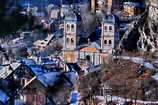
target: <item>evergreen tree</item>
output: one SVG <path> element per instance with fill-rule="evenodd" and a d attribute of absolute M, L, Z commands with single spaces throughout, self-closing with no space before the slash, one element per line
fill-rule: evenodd
<path fill-rule="evenodd" d="M 18 6 L 15 8 L 9 7 L 11 8 L 7 8 L 8 1 L 6 0 L 0 0 L 0 37 L 2 37 L 4 35 L 17 33 L 15 32 L 17 31 L 24 26 L 26 26 L 24 25 L 31 22 L 27 22 L 30 21 L 30 17 L 26 16 L 27 15 L 20 14 L 21 8 L 22 7 Z M 7 13 L 9 12 L 11 11 L 11 13 Z M 30 23 L 32 24 L 32 22 Z"/>

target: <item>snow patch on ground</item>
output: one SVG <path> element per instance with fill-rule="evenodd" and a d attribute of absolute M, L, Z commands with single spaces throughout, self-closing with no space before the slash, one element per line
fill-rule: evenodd
<path fill-rule="evenodd" d="M 145 68 L 153 69 L 157 69 L 152 65 L 154 64 L 152 64 L 144 59 L 145 58 L 136 57 L 122 56 L 119 58 L 127 60 L 131 60 L 132 62 L 137 63 L 141 65 L 147 67 Z"/>
<path fill-rule="evenodd" d="M 112 101 L 110 100 L 120 103 L 118 104 L 116 105 L 122 105 L 126 102 L 130 102 L 129 101 L 131 102 L 131 100 L 134 104 L 135 102 L 135 100 L 122 98 L 117 96 L 113 96 L 107 95 L 106 97 L 102 96 L 97 96 L 95 97 L 103 101 L 102 102 L 102 103 L 106 103 L 106 101 Z M 158 101 L 147 101 L 137 100 L 136 102 L 139 103 L 147 105 L 152 104 L 158 104 Z M 101 105 L 101 104 L 100 103 L 100 105 Z"/>

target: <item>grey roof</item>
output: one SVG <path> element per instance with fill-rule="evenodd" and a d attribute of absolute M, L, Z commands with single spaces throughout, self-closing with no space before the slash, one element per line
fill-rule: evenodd
<path fill-rule="evenodd" d="M 66 72 L 64 73 L 65 81 L 65 86 L 74 86 L 78 78 L 78 73 L 76 72 Z"/>
<path fill-rule="evenodd" d="M 65 15 L 65 19 L 63 20 L 68 21 L 81 21 L 82 20 L 81 15 L 80 15 L 77 13 L 70 13 Z"/>
<path fill-rule="evenodd" d="M 35 75 L 37 76 L 42 75 L 48 73 L 46 70 L 47 69 L 44 69 L 42 65 L 30 65 L 27 67 L 31 67 L 30 68 Z"/>
<path fill-rule="evenodd" d="M 100 43 L 96 41 L 97 42 L 93 42 L 92 41 L 91 46 L 99 50 L 101 49 Z"/>
<path fill-rule="evenodd" d="M 59 77 L 60 73 L 58 72 L 52 72 L 45 74 L 38 77 L 38 80 L 46 87 L 50 86 L 54 86 L 55 84 L 59 79 Z"/>
<path fill-rule="evenodd" d="M 47 6 L 49 4 L 49 0 L 37 0 L 39 1 L 35 0 L 19 0 L 18 3 L 19 4 L 24 7 L 29 5 L 27 4 L 30 4 L 30 6 L 36 6 L 40 7 L 43 6 Z"/>
<path fill-rule="evenodd" d="M 109 23 L 114 24 L 116 23 L 115 16 L 110 14 L 109 15 L 105 15 L 103 18 L 103 22 L 105 23 Z"/>
<path fill-rule="evenodd" d="M 65 86 L 74 86 L 74 84 L 75 84 L 78 77 L 78 74 L 75 72 L 68 72 L 64 73 L 56 72 L 51 72 L 38 76 L 33 77 L 23 88 L 25 88 L 31 84 L 29 83 L 31 83 L 36 80 L 37 80 L 46 88 L 56 86 L 58 86 L 62 84 Z M 61 80 L 63 81 L 61 84 Z"/>

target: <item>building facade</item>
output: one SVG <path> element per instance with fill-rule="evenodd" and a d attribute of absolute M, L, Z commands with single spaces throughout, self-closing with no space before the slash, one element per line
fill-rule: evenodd
<path fill-rule="evenodd" d="M 137 2 L 124 2 L 123 5 L 124 12 L 126 15 L 127 16 L 137 16 L 138 15 L 144 10 L 145 6 L 145 5 L 142 4 Z"/>
<path fill-rule="evenodd" d="M 107 11 L 105 12 L 109 14 L 112 13 L 112 11 L 116 9 L 120 9 L 120 1 L 118 0 L 91 0 L 91 7 L 92 11 L 96 10 L 100 10 Z"/>
<path fill-rule="evenodd" d="M 82 21 L 80 15 L 73 13 L 73 16 L 72 14 L 65 17 L 64 24 L 64 32 L 63 51 L 63 57 L 64 61 L 70 63 L 74 63 L 79 62 L 79 61 L 84 59 L 88 61 L 93 65 L 97 65 L 101 64 L 110 56 L 113 49 L 115 48 L 116 44 L 119 40 L 118 26 L 116 23 L 116 21 L 115 16 L 111 15 L 108 15 L 104 17 L 103 18 L 101 29 L 101 36 L 99 40 L 91 42 L 89 40 L 88 43 L 80 43 L 80 41 L 84 35 L 82 34 L 82 30 L 81 25 Z"/>

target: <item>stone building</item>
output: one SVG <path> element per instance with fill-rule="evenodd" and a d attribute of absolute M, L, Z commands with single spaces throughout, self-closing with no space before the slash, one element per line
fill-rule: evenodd
<path fill-rule="evenodd" d="M 109 15 L 113 10 L 117 9 L 120 9 L 120 1 L 118 0 L 91 0 L 91 8 L 93 11 L 96 10 L 103 10 L 107 12 Z"/>
<path fill-rule="evenodd" d="M 125 1 L 123 4 L 123 7 L 125 15 L 128 16 L 137 16 L 138 15 L 144 10 L 145 6 L 146 5 L 144 5 L 140 2 L 138 2 L 134 0 L 127 0 L 129 1 Z"/>
<path fill-rule="evenodd" d="M 51 8 L 49 15 L 50 18 L 52 19 L 56 19 L 60 17 L 60 8 L 58 7 L 53 6 L 55 7 Z"/>
<path fill-rule="evenodd" d="M 82 33 L 82 26 L 81 28 L 82 21 L 80 15 L 76 13 L 73 13 L 66 16 L 65 15 L 64 26 L 64 32 L 63 51 L 63 57 L 65 62 L 70 63 L 75 63 L 79 61 L 84 59 L 90 62 L 91 64 L 96 65 L 102 64 L 107 58 L 110 54 L 117 44 L 117 43 L 119 40 L 119 36 L 117 20 L 115 16 L 111 15 L 107 15 L 104 17 L 103 18 L 102 25 L 100 29 L 101 33 L 100 37 L 96 40 L 94 41 L 90 41 L 90 38 L 86 37 L 86 35 Z M 85 40 L 87 40 L 87 42 L 82 42 L 83 38 Z M 91 37 L 96 37 L 96 35 L 95 35 Z"/>

